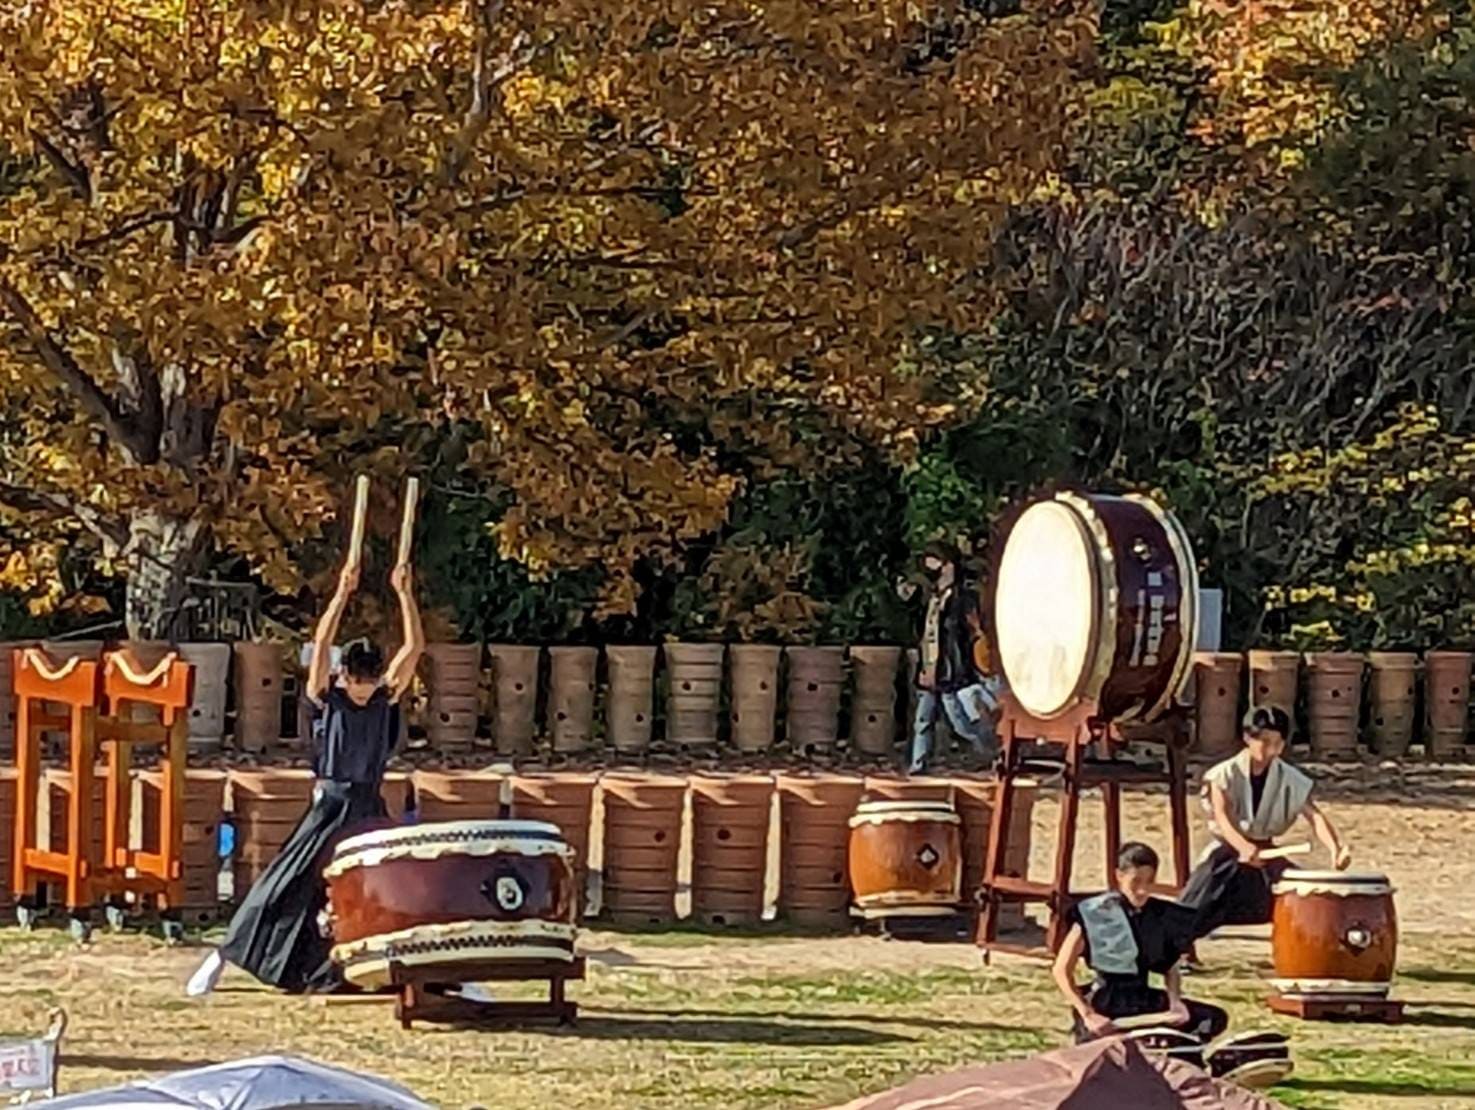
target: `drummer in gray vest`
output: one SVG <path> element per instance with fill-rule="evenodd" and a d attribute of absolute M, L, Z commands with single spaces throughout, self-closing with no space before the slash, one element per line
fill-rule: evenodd
<path fill-rule="evenodd" d="M 1072 1008 L 1075 1040 L 1082 1042 L 1121 1031 L 1116 1021 L 1154 1016 L 1153 1025 L 1176 1028 L 1206 1042 L 1224 1032 L 1229 1020 L 1223 1008 L 1183 998 L 1178 962 L 1193 940 L 1194 913 L 1175 903 L 1151 896 L 1159 865 L 1157 853 L 1145 844 L 1133 842 L 1123 845 L 1117 857 L 1114 891 L 1080 901 L 1069 913 L 1070 928 L 1054 962 L 1054 980 Z M 1094 974 L 1094 980 L 1084 992 L 1076 981 L 1077 966 L 1084 961 Z M 1163 987 L 1150 986 L 1149 975 L 1162 975 Z"/>
<path fill-rule="evenodd" d="M 1243 720 L 1244 748 L 1235 756 L 1214 766 L 1204 775 L 1202 792 L 1213 840 L 1192 873 L 1178 900 L 1197 912 L 1196 936 L 1205 936 L 1224 925 L 1262 924 L 1271 921 L 1273 884 L 1288 865 L 1285 860 L 1265 859 L 1260 855 L 1304 817 L 1327 850 L 1337 870 L 1346 870 L 1352 858 L 1329 818 L 1312 800 L 1314 780 L 1281 758 L 1291 734 L 1290 715 L 1279 706 L 1252 707 Z"/>

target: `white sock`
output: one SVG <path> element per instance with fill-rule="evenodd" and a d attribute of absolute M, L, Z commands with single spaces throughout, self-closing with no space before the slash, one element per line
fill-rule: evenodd
<path fill-rule="evenodd" d="M 465 983 L 458 985 L 456 992 L 460 997 L 468 1001 L 482 1003 L 489 1003 L 494 1001 L 494 996 L 482 985 L 475 983 Z"/>
<path fill-rule="evenodd" d="M 186 996 L 191 997 L 199 997 L 207 995 L 213 991 L 223 972 L 226 963 L 217 948 L 205 958 L 186 984 Z"/>

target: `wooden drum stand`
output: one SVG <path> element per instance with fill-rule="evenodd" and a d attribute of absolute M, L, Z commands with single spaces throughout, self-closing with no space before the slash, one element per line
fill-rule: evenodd
<path fill-rule="evenodd" d="M 193 695 L 194 668 L 170 653 L 153 669 L 141 672 L 127 650 L 108 653 L 102 664 L 74 659 L 57 668 L 36 648 L 15 652 L 14 680 L 17 711 L 16 750 L 18 775 L 12 880 L 22 927 L 34 924 L 36 887 L 44 881 L 62 884 L 73 936 L 83 941 L 91 934 L 92 910 L 99 898 L 106 898 L 109 924 L 120 925 L 124 895 L 153 895 L 163 912 L 165 937 L 175 941 L 184 931 L 177 913 L 183 904 L 183 793 L 188 734 L 188 711 Z M 41 784 L 41 732 L 67 729 L 71 783 L 68 806 L 66 851 L 37 847 L 37 799 Z M 131 769 L 134 745 L 141 743 L 161 745 L 161 797 L 158 850 L 131 849 L 129 843 L 132 792 Z M 104 746 L 107 750 L 101 844 L 95 840 L 93 805 L 96 764 Z M 159 721 L 136 721 L 123 718 L 123 705 L 149 705 L 158 709 Z M 68 709 L 66 718 L 46 714 L 44 702 L 60 703 Z"/>
<path fill-rule="evenodd" d="M 1120 790 L 1123 785 L 1163 785 L 1167 786 L 1171 813 L 1172 851 L 1177 886 L 1158 884 L 1160 893 L 1175 894 L 1188 877 L 1190 864 L 1185 751 L 1187 740 L 1186 711 L 1175 706 L 1153 725 L 1134 728 L 1134 738 L 1164 743 L 1166 751 L 1164 767 L 1147 766 L 1116 758 L 1128 743 L 1113 724 L 1096 719 L 1094 703 L 1083 703 L 1063 717 L 1045 722 L 1028 715 L 1008 692 L 1003 697 L 999 731 L 1002 745 L 998 787 L 982 881 L 976 940 L 986 959 L 993 950 L 1050 959 L 1064 938 L 1066 914 L 1074 900 L 1071 883 L 1081 793 L 1094 787 L 1101 790 L 1105 811 L 1104 863 L 1109 882 L 1122 843 Z M 1033 741 L 1063 755 L 1062 792 L 1054 865 L 1049 882 L 1004 873 L 1016 778 L 1056 774 L 1055 764 L 1032 765 L 1024 755 L 1024 746 Z M 1050 913 L 1044 947 L 998 942 L 999 911 L 1003 902 L 1044 902 Z M 1090 759 L 1085 754 L 1093 745 L 1104 758 Z"/>

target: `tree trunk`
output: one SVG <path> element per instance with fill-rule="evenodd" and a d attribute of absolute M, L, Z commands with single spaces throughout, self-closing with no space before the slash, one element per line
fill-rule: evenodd
<path fill-rule="evenodd" d="M 198 519 L 178 520 L 155 510 L 143 510 L 134 514 L 129 522 L 128 569 L 125 618 L 129 638 L 171 640 L 176 618 L 186 597 L 186 579 L 195 569 L 203 549 L 204 527 Z"/>

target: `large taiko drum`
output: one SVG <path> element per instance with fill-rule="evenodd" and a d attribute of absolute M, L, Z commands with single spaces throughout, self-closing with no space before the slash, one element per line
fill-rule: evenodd
<path fill-rule="evenodd" d="M 947 915 L 956 911 L 960 902 L 962 853 L 960 819 L 951 804 L 944 802 L 871 801 L 861 803 L 849 822 L 848 863 L 855 911 L 864 918 Z"/>
<path fill-rule="evenodd" d="M 1084 703 L 1092 703 L 1098 716 L 1120 722 L 1150 721 L 1160 715 L 1182 691 L 1190 675 L 1198 628 L 1198 577 L 1190 540 L 1175 518 L 1147 498 L 1063 493 L 1027 506 L 1008 530 L 998 565 L 992 607 L 998 659 L 1012 695 L 1025 712 L 1044 721 L 1061 717 Z"/>
<path fill-rule="evenodd" d="M 423 824 L 370 832 L 341 842 L 324 872 L 330 900 L 326 916 L 334 944 L 331 954 L 349 983 L 369 989 L 391 985 L 395 974 L 408 981 L 453 983 L 478 980 L 478 970 L 515 961 L 572 961 L 575 937 L 573 852 L 555 825 L 540 822 L 487 820 Z"/>
<path fill-rule="evenodd" d="M 1274 972 L 1273 986 L 1283 997 L 1351 1001 L 1385 998 L 1390 989 L 1396 963 L 1398 930 L 1392 886 L 1383 874 L 1286 870 L 1273 887 L 1272 941 Z"/>

